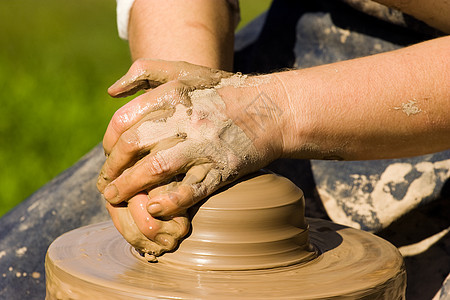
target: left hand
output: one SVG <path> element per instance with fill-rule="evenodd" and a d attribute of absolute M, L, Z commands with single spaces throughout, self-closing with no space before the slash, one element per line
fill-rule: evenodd
<path fill-rule="evenodd" d="M 146 204 L 148 200 L 147 193 L 141 192 L 131 198 L 126 205 L 115 206 L 107 202 L 106 207 L 116 228 L 129 244 L 143 253 L 147 253 L 156 256 L 158 256 L 165 252 L 173 250 L 177 245 L 179 240 L 187 234 L 190 226 L 189 220 L 186 216 L 181 214 L 165 220 L 155 219 L 146 211 Z"/>
<path fill-rule="evenodd" d="M 149 239 L 154 241 L 159 229 L 154 225 L 155 217 L 163 217 L 167 220 L 174 220 L 184 214 L 189 207 L 221 187 L 244 175 L 257 170 L 279 156 L 281 147 L 272 137 L 280 135 L 278 131 L 279 127 L 275 120 L 267 117 L 267 129 L 258 136 L 258 142 L 251 140 L 240 126 L 251 124 L 246 118 L 251 118 L 250 114 L 242 114 L 242 103 L 236 99 L 223 99 L 216 90 L 223 79 L 234 77 L 238 83 L 230 86 L 234 93 L 239 87 L 244 86 L 249 89 L 255 89 L 255 84 L 244 85 L 248 77 L 181 62 L 170 62 L 146 60 L 139 60 L 131 67 L 129 72 L 109 89 L 109 93 L 113 96 L 129 95 L 141 89 L 151 88 L 161 85 L 132 100 L 116 112 L 107 129 L 103 143 L 107 159 L 101 171 L 97 185 L 110 204 L 110 213 L 116 216 L 115 207 L 126 202 L 135 226 Z M 246 90 L 244 94 L 253 99 L 254 95 Z M 178 232 L 187 232 L 186 226 Z M 185 222 L 177 222 L 184 226 Z M 147 192 L 149 198 L 144 198 Z"/>

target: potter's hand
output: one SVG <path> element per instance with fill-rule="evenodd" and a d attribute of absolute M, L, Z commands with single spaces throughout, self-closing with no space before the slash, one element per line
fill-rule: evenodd
<path fill-rule="evenodd" d="M 250 124 L 247 119 L 253 117 L 249 114 L 243 114 L 241 100 L 243 93 L 255 98 L 255 82 L 243 76 L 184 63 L 144 60 L 139 60 L 130 68 L 129 72 L 109 89 L 109 93 L 113 96 L 129 95 L 141 89 L 155 88 L 129 102 L 116 112 L 109 125 L 103 141 L 105 151 L 108 157 L 99 176 L 98 187 L 108 201 L 114 205 L 127 201 L 139 192 L 150 190 L 146 207 L 149 213 L 154 217 L 171 216 L 178 214 L 221 187 L 237 178 L 262 167 L 280 155 L 279 144 L 273 136 L 278 136 L 276 120 L 270 118 L 266 120 L 269 130 L 258 134 L 257 141 L 249 135 L 247 129 L 260 126 Z"/>
<path fill-rule="evenodd" d="M 151 217 L 146 210 L 146 204 L 148 200 L 147 193 L 139 193 L 131 198 L 126 205 L 114 206 L 107 202 L 107 209 L 115 226 L 125 239 L 130 244 L 141 252 L 150 254 L 155 256 L 159 256 L 163 253 L 174 249 L 177 245 L 178 240 L 182 238 L 188 232 L 189 226 L 189 220 L 184 216 L 175 216 L 167 220 L 161 220 Z"/>
<path fill-rule="evenodd" d="M 146 190 L 131 197 L 127 202 L 123 202 L 118 205 L 107 203 L 107 208 L 115 225 L 118 230 L 128 242 L 140 251 L 158 256 L 164 252 L 172 250 L 180 239 L 188 232 L 189 222 L 185 215 L 181 212 L 163 220 L 153 218 L 147 211 L 148 194 L 157 195 L 161 189 L 152 189 L 149 194 Z M 121 173 L 122 169 L 127 169 L 136 162 L 145 151 L 149 153 L 158 149 L 158 145 L 144 144 L 129 137 L 134 134 L 131 128 L 142 119 L 149 121 L 162 117 L 166 114 L 165 110 L 172 105 L 154 102 L 152 107 L 141 108 L 140 105 L 152 105 L 146 98 L 142 100 L 136 99 L 132 105 L 128 105 L 118 111 L 112 120 L 104 139 L 104 148 L 108 158 L 99 177 L 98 184 L 99 190 L 103 192 L 106 186 Z M 142 89 L 150 88 L 172 80 L 178 80 L 188 86 L 195 86 L 202 87 L 216 84 L 226 73 L 203 68 L 197 68 L 190 70 L 191 66 L 184 63 L 165 64 L 164 62 L 142 60 L 134 64 L 129 73 L 110 88 L 109 92 L 115 96 L 126 96 Z M 134 192 L 128 192 L 128 197 L 114 202 L 116 204 L 128 198 Z M 154 137 L 155 140 L 159 139 L 164 143 L 164 137 Z M 161 91 L 161 96 L 166 95 L 165 91 Z M 156 116 L 152 119 L 152 110 Z M 118 188 L 123 181 L 119 181 Z M 128 117 L 131 112 L 132 117 Z"/>

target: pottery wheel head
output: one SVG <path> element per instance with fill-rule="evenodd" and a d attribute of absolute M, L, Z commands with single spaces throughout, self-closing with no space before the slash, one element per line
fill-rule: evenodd
<path fill-rule="evenodd" d="M 259 173 L 243 179 L 237 183 L 218 192 L 192 210 L 192 231 L 175 251 L 161 256 L 158 263 L 148 263 L 132 246 L 128 244 L 109 221 L 80 228 L 67 233 L 56 239 L 49 248 L 46 258 L 46 277 L 47 299 L 261 299 L 325 299 L 334 298 L 357 299 L 404 299 L 406 284 L 406 273 L 401 255 L 393 245 L 369 233 L 322 220 L 307 219 L 309 226 L 304 217 L 304 199 L 301 190 L 288 180 L 275 174 Z"/>

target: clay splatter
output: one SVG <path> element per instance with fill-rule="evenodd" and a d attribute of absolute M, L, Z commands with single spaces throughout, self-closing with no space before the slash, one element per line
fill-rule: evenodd
<path fill-rule="evenodd" d="M 407 103 L 402 103 L 402 106 L 400 107 L 394 107 L 395 110 L 401 110 L 408 116 L 417 114 L 423 111 L 416 105 L 417 103 L 417 102 L 414 98 L 413 100 L 409 100 L 409 102 Z"/>
<path fill-rule="evenodd" d="M 27 247 L 23 247 L 18 249 L 15 251 L 17 257 L 21 257 L 26 253 L 27 249 Z"/>

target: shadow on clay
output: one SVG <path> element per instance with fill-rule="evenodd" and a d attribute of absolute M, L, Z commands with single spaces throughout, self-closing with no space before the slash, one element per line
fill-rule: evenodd
<path fill-rule="evenodd" d="M 315 222 L 315 219 L 307 219 L 307 220 L 310 226 L 309 230 L 311 242 L 314 246 L 319 252 L 319 255 L 336 248 L 342 243 L 343 239 L 341 235 L 339 234 L 339 230 L 343 230 L 349 227 L 333 223 L 329 223 L 325 226 L 318 227 L 314 226 Z"/>

